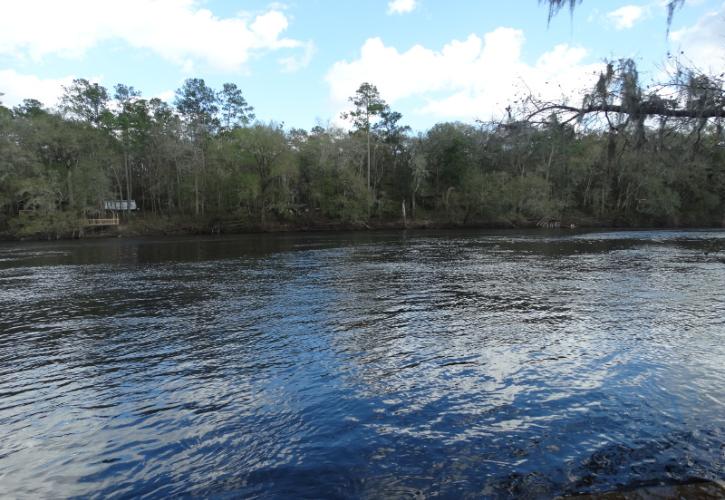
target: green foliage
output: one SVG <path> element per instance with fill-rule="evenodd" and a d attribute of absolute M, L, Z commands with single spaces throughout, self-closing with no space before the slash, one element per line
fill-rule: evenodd
<path fill-rule="evenodd" d="M 433 185 L 433 193 L 444 205 L 448 205 L 446 198 L 451 190 L 460 188 L 466 177 L 470 168 L 475 164 L 475 128 L 461 123 L 442 123 L 434 126 L 428 133 L 425 140 L 425 152 L 428 167 L 431 173 L 431 181 Z"/>
<path fill-rule="evenodd" d="M 68 116 L 74 119 L 92 124 L 94 126 L 100 126 L 104 121 L 110 117 L 110 112 L 108 108 L 109 95 L 107 89 L 97 83 L 92 83 L 85 79 L 74 79 L 71 85 L 64 88 L 64 92 L 60 102 L 60 109 Z"/>
<path fill-rule="evenodd" d="M 234 83 L 224 83 L 221 91 L 217 93 L 217 99 L 220 103 L 221 119 L 222 126 L 228 130 L 238 127 L 247 125 L 255 119 L 254 108 L 248 104 L 241 91 Z"/>
<path fill-rule="evenodd" d="M 543 219 L 626 225 L 720 225 L 725 218 L 725 154 L 722 118 L 704 113 L 723 103 L 722 80 L 680 70 L 677 75 L 678 107 L 692 116 L 652 118 L 652 96 L 643 93 L 634 64 L 627 60 L 610 65 L 583 100 L 584 106 L 620 106 L 600 122 L 566 119 L 556 112 L 540 121 L 515 119 L 513 111 L 504 123 L 487 124 L 441 123 L 413 137 L 401 114 L 389 108 L 373 84 L 363 84 L 351 99 L 352 132 L 332 127 L 285 130 L 279 123 L 253 123 L 253 110 L 235 84 L 226 84 L 217 92 L 200 79 L 188 79 L 178 91 L 174 108 L 158 99 L 146 99 L 132 86 L 117 84 L 111 104 L 107 89 L 79 78 L 66 88 L 59 110 L 49 109 L 38 101 L 27 100 L 12 110 L 0 106 L 0 229 L 22 237 L 54 238 L 81 234 L 82 219 L 102 215 L 104 199 L 135 199 L 143 215 L 132 225 L 140 231 L 157 227 L 171 233 L 173 225 L 199 232 L 214 226 L 209 220 L 240 221 L 236 227 L 257 227 L 277 224 L 378 223 L 402 220 L 402 204 L 408 220 L 471 224 L 533 225 Z M 144 216 L 155 222 L 143 225 Z"/>
<path fill-rule="evenodd" d="M 374 124 L 373 122 L 386 110 L 387 106 L 384 100 L 382 99 L 376 86 L 367 82 L 363 82 L 353 96 L 349 98 L 349 102 L 353 104 L 354 109 L 350 111 L 342 113 L 342 118 L 351 121 L 354 127 L 360 131 L 369 132 Z"/>
<path fill-rule="evenodd" d="M 204 80 L 200 78 L 192 78 L 186 80 L 181 88 L 176 91 L 176 97 L 174 103 L 178 112 L 187 120 L 192 127 L 193 132 L 200 135 L 211 133 L 219 126 L 219 118 L 216 116 L 219 109 L 219 105 L 217 95 L 213 89 L 207 86 Z"/>
<path fill-rule="evenodd" d="M 80 234 L 82 226 L 82 219 L 72 213 L 64 212 L 50 212 L 35 215 L 31 217 L 24 217 L 13 220 L 10 227 L 13 233 L 21 238 L 59 239 L 72 237 Z"/>

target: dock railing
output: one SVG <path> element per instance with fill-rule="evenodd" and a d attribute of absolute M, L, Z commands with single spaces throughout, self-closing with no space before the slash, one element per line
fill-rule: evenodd
<path fill-rule="evenodd" d="M 85 226 L 115 226 L 119 225 L 119 217 L 115 216 L 111 218 L 92 218 L 86 219 Z"/>

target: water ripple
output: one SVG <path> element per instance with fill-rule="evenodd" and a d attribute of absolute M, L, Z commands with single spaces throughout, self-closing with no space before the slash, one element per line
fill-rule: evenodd
<path fill-rule="evenodd" d="M 236 238 L 0 244 L 0 486 L 4 495 L 38 497 L 235 496 L 256 497 L 548 497 L 724 478 L 725 426 L 725 264 L 705 250 L 725 232 L 527 233 L 502 232 L 252 236 Z"/>

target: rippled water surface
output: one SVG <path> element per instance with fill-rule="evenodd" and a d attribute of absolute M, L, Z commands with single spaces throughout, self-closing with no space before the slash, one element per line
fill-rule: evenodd
<path fill-rule="evenodd" d="M 222 239 L 112 240 L 85 242 L 0 244 L 0 493 L 12 496 L 107 496 L 408 497 L 545 497 L 725 478 L 725 232 L 524 233 L 506 232 L 267 235 Z"/>

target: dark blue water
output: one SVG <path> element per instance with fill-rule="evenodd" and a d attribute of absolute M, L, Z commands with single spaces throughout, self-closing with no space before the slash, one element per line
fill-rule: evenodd
<path fill-rule="evenodd" d="M 240 497 L 547 497 L 725 478 L 725 232 L 514 233 L 516 232 L 256 235 L 226 239 L 128 240 L 0 245 L 0 495 L 37 497 L 119 497 L 191 495 Z"/>

